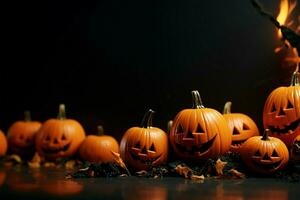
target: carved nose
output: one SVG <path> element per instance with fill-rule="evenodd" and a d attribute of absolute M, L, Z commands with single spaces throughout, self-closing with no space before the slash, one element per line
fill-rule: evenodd
<path fill-rule="evenodd" d="M 271 159 L 266 153 L 262 159 L 263 160 L 271 160 Z"/>
<path fill-rule="evenodd" d="M 284 116 L 285 114 L 285 113 L 281 107 L 280 110 L 277 116 Z"/>
<path fill-rule="evenodd" d="M 191 131 L 188 131 L 184 138 L 194 138 L 194 137 Z"/>
<path fill-rule="evenodd" d="M 56 137 L 54 140 L 54 144 L 58 144 L 58 139 Z"/>
<path fill-rule="evenodd" d="M 143 154 L 147 154 L 147 151 L 145 147 L 144 146 L 140 153 Z"/>

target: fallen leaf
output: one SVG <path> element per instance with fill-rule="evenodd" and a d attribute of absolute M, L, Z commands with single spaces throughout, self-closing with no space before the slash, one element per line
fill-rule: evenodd
<path fill-rule="evenodd" d="M 47 168 L 53 167 L 56 167 L 56 164 L 52 162 L 46 162 L 42 165 Z"/>
<path fill-rule="evenodd" d="M 192 171 L 189 167 L 183 166 L 179 164 L 179 166 L 178 164 L 175 168 L 175 171 L 180 175 L 184 176 L 186 178 L 190 178 L 192 174 Z"/>
<path fill-rule="evenodd" d="M 203 181 L 205 179 L 204 175 L 198 176 L 200 175 L 192 175 L 191 178 L 191 180 L 199 181 Z"/>
<path fill-rule="evenodd" d="M 36 162 L 28 162 L 28 166 L 31 168 L 40 168 L 41 164 L 40 166 L 40 163 Z"/>
<path fill-rule="evenodd" d="M 75 168 L 76 162 L 75 160 L 70 160 L 65 163 L 65 168 L 69 170 L 71 170 Z"/>
<path fill-rule="evenodd" d="M 223 170 L 227 163 L 228 162 L 224 162 L 220 160 L 222 159 L 218 159 L 216 162 L 215 167 L 217 174 L 218 175 L 223 175 Z"/>
<path fill-rule="evenodd" d="M 125 169 L 129 176 L 131 176 L 131 175 L 125 164 L 122 159 L 119 153 L 117 153 L 113 151 L 111 151 L 112 155 L 114 156 L 114 160 L 118 165 L 124 169 Z"/>
<path fill-rule="evenodd" d="M 148 172 L 144 170 L 142 170 L 135 173 L 140 176 L 144 176 L 147 175 Z"/>
<path fill-rule="evenodd" d="M 28 166 L 31 168 L 40 168 L 42 160 L 38 153 L 36 152 L 33 157 L 32 160 L 27 162 Z"/>
<path fill-rule="evenodd" d="M 233 168 L 228 171 L 228 172 L 237 178 L 245 178 L 245 174 L 242 173 Z"/>
<path fill-rule="evenodd" d="M 22 160 L 19 155 L 15 154 L 11 154 L 13 155 L 9 155 L 6 159 L 6 162 L 13 162 L 18 164 L 22 163 Z"/>

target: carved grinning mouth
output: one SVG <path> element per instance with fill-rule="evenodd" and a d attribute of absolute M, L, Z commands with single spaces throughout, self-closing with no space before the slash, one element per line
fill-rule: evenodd
<path fill-rule="evenodd" d="M 281 128 L 276 128 L 275 126 L 269 125 L 268 127 L 273 134 L 291 134 L 296 130 L 300 123 L 300 118 L 296 120 L 288 125 L 285 125 L 284 128 L 280 129 Z"/>
<path fill-rule="evenodd" d="M 230 144 L 234 147 L 239 147 L 248 139 L 243 139 L 245 140 L 232 141 L 232 144 Z"/>
<path fill-rule="evenodd" d="M 280 159 L 279 161 L 272 163 L 267 163 L 267 164 L 265 163 L 263 164 L 257 161 L 256 162 L 253 158 L 253 162 L 256 163 L 254 164 L 260 168 L 267 170 L 270 170 L 275 169 L 280 165 L 281 161 Z"/>
<path fill-rule="evenodd" d="M 197 154 L 201 153 L 202 154 L 208 151 L 212 145 L 216 137 L 216 134 L 214 137 L 207 142 L 202 144 L 194 145 L 192 147 L 184 146 L 186 145 L 176 143 L 176 145 L 177 149 L 181 151 L 182 152 L 189 154 Z"/>
<path fill-rule="evenodd" d="M 153 158 L 151 158 L 143 159 L 145 158 L 141 159 L 138 155 L 137 156 L 134 152 L 130 151 L 130 154 L 133 159 L 137 161 L 139 161 L 143 164 L 150 165 L 160 157 L 162 155 L 157 156 Z"/>
<path fill-rule="evenodd" d="M 43 149 L 44 153 L 49 154 L 56 154 L 62 151 L 65 152 L 69 149 L 70 143 L 63 146 L 64 147 L 52 149 L 43 147 Z"/>

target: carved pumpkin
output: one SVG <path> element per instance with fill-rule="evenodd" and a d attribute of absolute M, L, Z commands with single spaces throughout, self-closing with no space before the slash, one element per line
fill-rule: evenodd
<path fill-rule="evenodd" d="M 300 161 L 300 135 L 299 135 L 294 139 L 293 144 L 291 148 L 291 159 L 293 159 L 295 161 Z"/>
<path fill-rule="evenodd" d="M 289 152 L 286 146 L 280 139 L 273 137 L 269 137 L 268 134 L 269 130 L 267 128 L 262 136 L 255 136 L 250 138 L 245 142 L 240 151 L 241 158 L 246 165 L 254 172 L 262 174 L 271 174 L 285 167 L 289 159 Z"/>
<path fill-rule="evenodd" d="M 299 75 L 300 73 L 296 70 L 293 74 L 291 84 L 289 87 L 280 87 L 276 89 L 270 94 L 265 103 L 263 114 L 263 119 L 264 127 L 270 129 L 270 136 L 280 138 L 289 148 L 293 141 L 300 133 L 300 94 Z"/>
<path fill-rule="evenodd" d="M 79 122 L 75 120 L 66 118 L 65 109 L 64 103 L 59 106 L 59 113 L 57 119 L 50 119 L 44 122 L 38 133 L 36 137 L 36 147 L 39 154 L 49 160 L 56 160 L 57 158 L 70 157 L 74 155 L 85 138 L 85 132 L 83 128 Z"/>
<path fill-rule="evenodd" d="M 177 156 L 183 159 L 192 160 L 202 160 L 210 158 L 215 158 L 225 153 L 230 149 L 231 143 L 231 133 L 224 118 L 221 113 L 213 109 L 207 108 L 204 107 L 201 100 L 200 95 L 198 91 L 192 91 L 193 103 L 193 109 L 185 109 L 179 112 L 176 116 L 173 122 L 170 135 L 170 140 L 174 151 Z"/>
<path fill-rule="evenodd" d="M 98 163 L 104 162 L 103 163 L 109 162 L 113 162 L 114 158 L 111 152 L 113 151 L 114 152 L 119 153 L 119 145 L 115 138 L 112 137 L 107 135 L 103 135 L 103 128 L 102 126 L 98 126 L 98 135 L 90 135 L 86 137 L 86 138 L 81 145 L 79 150 L 79 154 L 82 159 L 86 161 Z"/>
<path fill-rule="evenodd" d="M 146 170 L 153 166 L 157 166 L 166 162 L 168 154 L 168 138 L 166 133 L 162 130 L 158 128 L 152 126 L 152 118 L 154 111 L 150 109 L 145 115 L 143 119 L 141 127 L 133 127 L 127 130 L 122 139 L 120 145 L 121 158 L 133 168 L 137 170 Z"/>
<path fill-rule="evenodd" d="M 248 116 L 244 114 L 240 113 L 231 113 L 231 107 L 232 103 L 231 102 L 227 102 L 224 107 L 223 115 L 225 119 L 226 120 L 232 135 L 232 140 L 231 147 L 230 151 L 235 152 L 239 152 L 240 149 L 243 143 L 249 138 L 253 136 L 258 136 L 259 132 L 258 128 L 253 120 Z"/>
<path fill-rule="evenodd" d="M 0 129 L 0 157 L 4 156 L 6 154 L 7 148 L 7 141 L 6 137 L 2 131 Z"/>
<path fill-rule="evenodd" d="M 37 121 L 31 121 L 31 116 L 29 111 L 24 111 L 25 119 L 21 121 L 17 121 L 12 124 L 9 128 L 8 131 L 8 136 L 7 134 L 9 148 L 11 153 L 19 155 L 21 158 L 26 160 L 31 159 L 35 152 L 35 138 L 36 134 L 41 126 L 41 123 Z"/>

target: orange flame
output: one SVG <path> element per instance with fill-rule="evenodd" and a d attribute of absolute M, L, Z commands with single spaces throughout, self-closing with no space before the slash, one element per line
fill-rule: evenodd
<path fill-rule="evenodd" d="M 291 21 L 287 22 L 287 19 L 296 6 L 297 5 L 297 1 L 295 0 L 281 0 L 279 8 L 279 13 L 276 19 L 280 24 L 281 25 L 286 25 L 291 26 L 293 23 L 293 21 Z M 282 35 L 281 30 L 278 30 L 278 37 L 281 38 L 282 38 Z"/>

